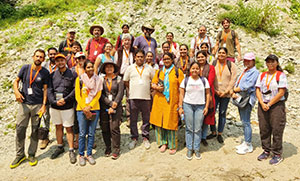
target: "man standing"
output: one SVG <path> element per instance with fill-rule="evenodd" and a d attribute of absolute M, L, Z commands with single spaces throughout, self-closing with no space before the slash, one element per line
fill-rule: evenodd
<path fill-rule="evenodd" d="M 138 37 L 134 40 L 133 46 L 136 50 L 139 49 L 143 50 L 145 52 L 151 51 L 152 52 L 154 56 L 153 57 L 153 62 L 155 61 L 157 53 L 157 43 L 155 39 L 151 37 L 151 35 L 155 30 L 153 26 L 149 24 L 146 24 L 142 26 L 142 30 L 144 34 Z"/>
<path fill-rule="evenodd" d="M 69 30 L 69 32 L 67 34 L 67 39 L 61 42 L 59 46 L 59 53 L 61 53 L 66 56 L 69 56 L 67 55 L 71 54 L 71 45 L 75 40 L 75 36 L 76 32 L 73 30 Z M 80 46 L 81 48 L 81 45 Z"/>
<path fill-rule="evenodd" d="M 241 59 L 241 50 L 237 32 L 234 32 L 236 31 L 230 29 L 230 20 L 227 18 L 225 18 L 222 22 L 223 29 L 222 31 L 218 33 L 216 40 L 216 45 L 213 54 L 218 51 L 219 47 L 223 47 L 227 48 L 228 52 L 228 55 L 227 60 L 234 62 L 235 62 L 235 51 L 236 49 L 238 53 L 237 60 L 240 61 Z"/>
<path fill-rule="evenodd" d="M 70 161 L 72 164 L 76 163 L 76 156 L 74 152 L 73 142 L 74 138 L 72 127 L 74 123 L 74 112 L 75 88 L 75 79 L 77 78 L 77 74 L 66 67 L 66 57 L 62 54 L 57 54 L 55 58 L 56 65 L 58 69 L 50 75 L 49 87 L 48 92 L 48 99 L 51 106 L 50 110 L 50 114 L 53 122 L 56 126 L 56 137 L 58 146 L 54 153 L 51 155 L 51 159 L 57 158 L 60 154 L 64 152 L 63 143 L 63 128 L 66 127 L 67 134 L 66 134 L 69 147 L 69 153 Z"/>
<path fill-rule="evenodd" d="M 91 26 L 89 31 L 91 35 L 95 36 L 89 40 L 86 47 L 87 56 L 89 60 L 93 63 L 94 63 L 96 59 L 99 54 L 104 53 L 103 47 L 109 40 L 105 38 L 104 38 L 100 36 L 104 33 L 104 29 L 102 26 L 98 25 L 95 25 Z"/>
<path fill-rule="evenodd" d="M 43 67 L 41 65 L 45 58 L 45 54 L 44 50 L 38 49 L 34 52 L 33 59 L 33 64 L 23 65 L 13 85 L 15 95 L 16 99 L 19 103 L 19 108 L 17 113 L 16 134 L 16 152 L 17 152 L 15 160 L 11 163 L 10 168 L 14 168 L 20 165 L 26 158 L 24 151 L 25 145 L 26 131 L 30 118 L 31 120 L 32 130 L 30 138 L 30 144 L 28 150 L 28 156 L 29 164 L 32 166 L 36 165 L 38 161 L 35 157 L 36 152 L 38 144 L 38 133 L 39 121 L 38 117 L 46 112 L 47 93 L 48 81 L 49 75 L 49 71 Z M 19 85 L 20 79 L 22 82 L 22 88 L 19 92 Z"/>
<path fill-rule="evenodd" d="M 208 50 L 209 54 L 210 52 L 211 54 L 214 47 L 214 43 L 212 39 L 207 35 L 206 36 L 207 31 L 206 27 L 203 25 L 202 24 L 198 30 L 198 36 L 197 36 L 191 40 L 190 53 L 190 57 L 193 58 L 197 53 L 197 52 L 201 50 L 201 44 L 205 42 L 209 44 Z"/>
<path fill-rule="evenodd" d="M 149 122 L 151 105 L 150 88 L 150 84 L 152 79 L 154 75 L 154 71 L 152 67 L 144 63 L 145 54 L 143 50 L 137 50 L 135 54 L 135 63 L 129 66 L 126 71 L 123 79 L 126 87 L 129 87 L 130 111 L 130 129 L 132 142 L 129 145 L 129 149 L 133 149 L 136 146 L 138 137 L 138 130 L 137 125 L 139 111 L 142 113 L 142 121 L 143 119 L 142 132 L 143 142 L 146 149 L 150 149 L 149 134 L 150 124 Z"/>

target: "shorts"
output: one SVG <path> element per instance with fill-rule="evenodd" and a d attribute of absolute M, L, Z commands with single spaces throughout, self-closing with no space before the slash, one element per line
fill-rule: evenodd
<path fill-rule="evenodd" d="M 54 125 L 63 125 L 65 127 L 72 127 L 74 125 L 75 113 L 74 109 L 73 108 L 65 110 L 57 110 L 59 109 L 50 108 L 50 113 L 51 119 Z"/>

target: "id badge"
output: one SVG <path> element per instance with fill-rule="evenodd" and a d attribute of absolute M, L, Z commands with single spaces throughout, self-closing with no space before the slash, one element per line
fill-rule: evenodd
<path fill-rule="evenodd" d="M 89 104 L 90 103 L 88 98 L 85 99 L 86 104 Z"/>
<path fill-rule="evenodd" d="M 33 93 L 33 92 L 32 88 L 28 88 L 28 95 L 32 95 Z"/>
<path fill-rule="evenodd" d="M 63 93 L 56 93 L 56 101 L 57 101 L 63 98 Z"/>
<path fill-rule="evenodd" d="M 148 51 L 151 51 L 151 47 L 149 47 Z"/>
<path fill-rule="evenodd" d="M 271 94 L 267 94 L 264 96 L 267 101 L 270 101 L 271 97 Z"/>
<path fill-rule="evenodd" d="M 141 79 L 139 79 L 139 83 L 140 85 L 143 84 L 143 80 Z"/>
<path fill-rule="evenodd" d="M 224 42 L 223 47 L 226 47 L 226 43 L 225 44 Z"/>
<path fill-rule="evenodd" d="M 98 52 L 96 51 L 94 51 L 94 55 L 96 56 Z"/>
<path fill-rule="evenodd" d="M 109 93 L 108 98 L 111 102 L 113 98 L 111 93 L 110 95 Z"/>
<path fill-rule="evenodd" d="M 219 80 L 218 85 L 222 85 L 222 82 L 220 81 Z"/>

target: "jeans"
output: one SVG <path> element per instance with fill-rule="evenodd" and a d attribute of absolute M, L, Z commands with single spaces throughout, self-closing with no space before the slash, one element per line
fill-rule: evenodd
<path fill-rule="evenodd" d="M 202 139 L 206 139 L 207 136 L 208 126 L 207 124 L 203 123 L 202 128 L 202 137 L 201 135 Z"/>
<path fill-rule="evenodd" d="M 218 126 L 218 132 L 221 133 L 223 132 L 225 126 L 226 120 L 226 114 L 228 106 L 228 105 L 230 98 L 225 97 L 223 98 L 216 96 L 215 95 L 216 110 L 218 106 L 219 117 Z M 212 125 L 211 127 L 211 131 L 214 132 L 216 132 L 216 125 Z M 216 124 L 216 121 L 215 122 Z"/>
<path fill-rule="evenodd" d="M 252 130 L 250 120 L 251 113 L 252 107 L 249 103 L 243 108 L 238 108 L 239 112 L 240 118 L 243 124 L 244 134 L 244 138 L 247 143 L 251 143 L 252 139 Z"/>
<path fill-rule="evenodd" d="M 204 117 L 203 113 L 204 105 L 196 105 L 185 103 L 183 103 L 184 115 L 186 126 L 186 145 L 189 150 L 193 150 L 198 151 L 200 150 L 201 132 L 202 125 L 203 123 Z"/>
<path fill-rule="evenodd" d="M 77 116 L 79 127 L 79 155 L 84 156 L 85 145 L 86 141 L 86 136 L 88 133 L 87 150 L 87 156 L 92 155 L 92 150 L 94 142 L 96 126 L 97 126 L 97 120 L 99 119 L 100 111 L 101 110 L 97 110 L 95 111 L 91 111 L 92 113 L 96 113 L 96 117 L 95 120 L 92 121 L 86 120 L 84 115 L 83 111 L 77 111 Z"/>

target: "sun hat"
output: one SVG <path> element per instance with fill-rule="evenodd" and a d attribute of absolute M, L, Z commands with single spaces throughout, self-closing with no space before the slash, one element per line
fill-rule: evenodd
<path fill-rule="evenodd" d="M 101 35 L 104 33 L 104 28 L 102 26 L 98 25 L 92 25 L 89 30 L 90 34 L 94 35 L 93 34 L 93 30 L 96 28 L 99 28 L 101 32 L 100 36 Z"/>
<path fill-rule="evenodd" d="M 117 73 L 119 70 L 119 66 L 115 64 L 112 60 L 108 60 L 106 61 L 101 65 L 100 69 L 100 73 L 106 74 L 105 71 L 105 66 L 108 64 L 112 64 L 114 67 L 114 73 Z"/>
<path fill-rule="evenodd" d="M 243 60 L 255 60 L 256 58 L 254 53 L 250 52 L 251 53 L 246 53 L 243 58 Z"/>
<path fill-rule="evenodd" d="M 147 23 L 142 26 L 142 30 L 143 32 L 145 28 L 152 30 L 152 34 L 155 30 L 155 29 L 151 24 Z"/>

